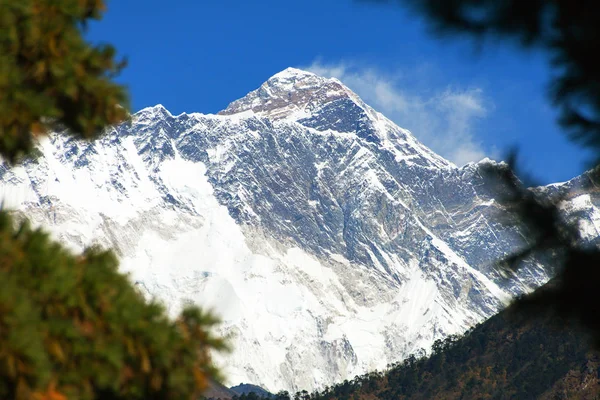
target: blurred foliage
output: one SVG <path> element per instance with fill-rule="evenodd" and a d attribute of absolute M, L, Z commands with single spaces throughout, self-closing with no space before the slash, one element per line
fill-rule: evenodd
<path fill-rule="evenodd" d="M 37 400 L 94 399 L 195 399 L 218 374 L 211 361 L 210 351 L 226 349 L 223 341 L 209 333 L 218 320 L 194 307 L 185 309 L 176 320 L 169 319 L 165 310 L 156 302 L 146 302 L 124 274 L 118 273 L 118 262 L 113 253 L 93 248 L 75 256 L 40 230 L 32 230 L 27 223 L 16 226 L 7 212 L 0 207 L 0 399 Z M 126 90 L 112 80 L 125 64 L 115 60 L 115 49 L 108 45 L 93 46 L 84 40 L 83 33 L 89 19 L 99 19 L 104 8 L 103 0 L 0 0 L 0 156 L 12 164 L 35 156 L 34 138 L 52 130 L 87 139 L 96 138 L 107 125 L 120 122 L 128 117 Z"/>
<path fill-rule="evenodd" d="M 33 230 L 25 223 L 14 229 L 14 223 L 6 212 L 0 212 L 0 399 L 195 399 L 217 373 L 211 362 L 209 350 L 225 348 L 223 342 L 210 334 L 209 330 L 218 321 L 196 308 L 186 308 L 176 320 L 170 320 L 162 307 L 154 302 L 148 303 L 124 275 L 119 273 L 117 260 L 111 252 L 89 249 L 79 256 L 74 256 L 39 230 Z"/>
<path fill-rule="evenodd" d="M 513 172 L 514 159 L 507 164 L 487 169 L 484 173 L 495 179 L 505 183 L 506 192 L 500 201 L 513 213 L 517 215 L 526 228 L 527 243 L 521 250 L 510 255 L 500 262 L 500 267 L 512 270 L 518 269 L 522 261 L 529 259 L 550 259 L 557 268 L 557 273 L 550 282 L 532 293 L 519 297 L 516 301 L 516 307 L 512 309 L 515 315 L 523 314 L 530 316 L 544 315 L 548 312 L 555 316 L 557 323 L 565 327 L 563 318 L 567 318 L 580 324 L 592 334 L 594 346 L 600 350 L 600 304 L 597 300 L 596 292 L 600 285 L 600 251 L 598 238 L 590 243 L 581 237 L 580 219 L 576 217 L 567 218 L 560 206 L 568 199 L 569 193 L 563 193 L 549 198 L 544 192 L 526 188 Z M 595 190 L 596 183 L 600 175 L 600 166 L 584 173 L 582 178 L 588 181 L 587 190 Z"/>
<path fill-rule="evenodd" d="M 93 45 L 85 41 L 83 35 L 87 22 L 92 19 L 100 19 L 105 6 L 103 0 L 0 0 L 0 154 L 10 162 L 14 162 L 31 152 L 35 136 L 66 129 L 70 135 L 90 139 L 98 136 L 106 125 L 114 124 L 122 121 L 128 117 L 128 101 L 125 88 L 113 82 L 114 78 L 125 65 L 125 61 L 116 61 L 116 50 L 110 45 Z"/>

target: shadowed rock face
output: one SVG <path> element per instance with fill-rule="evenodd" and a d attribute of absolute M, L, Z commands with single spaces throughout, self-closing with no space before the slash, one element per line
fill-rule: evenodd
<path fill-rule="evenodd" d="M 255 385 L 249 384 L 243 384 L 243 383 L 236 386 L 231 387 L 230 389 L 239 395 L 244 394 L 254 393 L 261 397 L 274 397 L 274 395 L 260 387 Z"/>
<path fill-rule="evenodd" d="M 172 315 L 184 304 L 195 303 L 214 308 L 223 318 L 222 333 L 229 336 L 235 351 L 223 361 L 232 383 L 251 382 L 271 390 L 314 389 L 393 363 L 449 334 L 458 333 L 495 313 L 511 297 L 545 283 L 552 271 L 532 261 L 515 280 L 503 280 L 492 263 L 522 245 L 518 225 L 499 221 L 505 214 L 497 200 L 504 189 L 480 173 L 489 160 L 458 168 L 419 143 L 412 134 L 380 115 L 338 81 L 295 69 L 286 69 L 218 115 L 184 114 L 173 116 L 160 105 L 136 112 L 131 123 L 118 126 L 95 143 L 80 142 L 57 135 L 39 144 L 43 157 L 17 168 L 0 167 L 0 194 L 7 204 L 51 231 L 55 237 L 78 250 L 93 243 L 115 248 L 126 270 L 144 295 L 162 299 Z M 599 236 L 598 195 L 591 184 L 583 186 L 574 181 L 539 190 L 572 192 L 564 213 L 584 215 L 589 241 Z"/>

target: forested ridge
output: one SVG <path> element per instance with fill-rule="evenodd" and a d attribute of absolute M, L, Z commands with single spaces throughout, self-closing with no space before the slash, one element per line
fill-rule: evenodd
<path fill-rule="evenodd" d="M 532 321 L 513 314 L 510 308 L 472 329 L 462 336 L 453 336 L 435 342 L 430 356 L 419 358 L 412 356 L 400 363 L 390 365 L 388 370 L 372 372 L 341 383 L 317 393 L 298 392 L 294 395 L 278 394 L 279 399 L 291 398 L 306 400 L 402 399 L 600 399 L 599 373 L 600 369 L 600 358 L 591 348 L 588 336 L 570 326 L 568 322 L 549 315 Z M 253 395 L 243 395 L 238 399 L 245 400 L 259 398 Z"/>

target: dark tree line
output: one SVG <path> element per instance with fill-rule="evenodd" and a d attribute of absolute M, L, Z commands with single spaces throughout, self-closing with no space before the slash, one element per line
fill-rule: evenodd
<path fill-rule="evenodd" d="M 411 356 L 401 362 L 392 364 L 384 371 L 373 371 L 313 393 L 301 392 L 280 399 L 329 400 L 379 399 L 385 400 L 432 399 L 474 399 L 593 398 L 600 395 L 600 357 L 590 350 L 586 335 L 574 330 L 557 330 L 550 315 L 546 315 L 533 322 L 523 316 L 515 318 L 509 309 L 466 332 L 464 336 L 453 335 L 435 342 L 429 356 Z M 589 384 L 582 390 L 580 382 L 589 377 Z"/>

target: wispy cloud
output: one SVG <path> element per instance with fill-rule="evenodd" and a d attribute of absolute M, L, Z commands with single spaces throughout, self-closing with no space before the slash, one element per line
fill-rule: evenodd
<path fill-rule="evenodd" d="M 475 87 L 445 87 L 440 89 L 430 88 L 425 93 L 414 89 L 415 85 L 407 82 L 410 78 L 399 73 L 393 74 L 385 73 L 375 68 L 358 66 L 355 64 L 342 62 L 333 64 L 328 64 L 317 61 L 311 65 L 303 68 L 323 76 L 337 78 L 358 94 L 366 102 L 402 127 L 411 130 L 420 141 L 441 155 L 460 166 L 470 161 L 478 161 L 486 156 L 494 156 L 493 151 L 485 151 L 482 141 L 478 139 L 477 122 L 488 115 L 493 106 L 490 100 L 485 97 L 482 89 Z"/>

